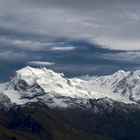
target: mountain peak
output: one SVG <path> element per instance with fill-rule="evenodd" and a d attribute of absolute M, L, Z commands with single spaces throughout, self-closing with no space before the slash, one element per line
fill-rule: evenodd
<path fill-rule="evenodd" d="M 140 86 L 140 80 L 136 78 L 137 77 L 130 74 L 132 72 L 127 72 L 120 70 L 115 73 L 111 75 L 98 77 L 89 78 L 89 80 L 86 80 L 78 78 L 71 78 L 63 77 L 65 76 L 61 73 L 57 73 L 49 69 L 43 67 L 41 68 L 35 68 L 28 66 L 27 66 L 23 68 L 19 70 L 18 70 L 8 83 L 2 84 L 5 85 L 5 89 L 1 84 L 0 87 L 0 91 L 2 98 L 3 96 L 2 95 L 6 96 L 12 103 L 20 104 L 24 104 L 30 102 L 36 102 L 41 100 L 41 101 L 45 103 L 49 106 L 52 107 L 56 107 L 56 106 L 60 107 L 83 106 L 86 108 L 90 108 L 91 107 L 90 100 L 94 100 L 99 99 L 103 100 L 103 102 L 106 102 L 105 98 L 106 98 L 120 102 L 127 103 L 134 103 L 138 101 L 139 101 L 140 97 L 139 90 L 140 92 L 139 84 Z"/>

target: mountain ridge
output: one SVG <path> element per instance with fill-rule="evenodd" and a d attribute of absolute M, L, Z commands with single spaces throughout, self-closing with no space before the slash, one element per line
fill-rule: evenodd
<path fill-rule="evenodd" d="M 140 76 L 140 71 L 136 71 L 132 72 L 129 71 L 127 72 L 120 70 L 113 74 L 112 75 L 96 77 L 69 78 L 65 77 L 63 73 L 57 73 L 53 71 L 46 68 L 34 68 L 27 66 L 17 71 L 11 76 L 10 81 L 6 83 L 0 84 L 0 101 L 4 101 L 11 102 L 17 104 L 25 104 L 29 102 L 36 102 L 41 101 L 45 103 L 51 107 L 58 107 L 62 108 L 73 107 L 83 106 L 85 108 L 93 108 L 89 100 L 95 100 L 108 98 L 107 102 L 117 101 L 117 102 L 129 104 L 139 104 L 140 93 L 138 94 L 140 90 L 139 86 L 140 82 L 139 74 Z"/>
<path fill-rule="evenodd" d="M 139 88 L 139 71 L 129 72 L 119 71 L 111 75 L 98 77 L 90 77 L 68 78 L 64 76 L 64 74 L 54 72 L 46 68 L 38 68 L 26 67 L 15 72 L 11 77 L 9 82 L 0 84 L 0 139 L 5 140 L 29 140 L 27 139 L 36 140 L 74 140 L 72 139 L 82 140 L 140 140 L 140 134 L 139 132 L 140 128 L 140 106 L 138 101 L 128 97 L 133 94 L 135 95 L 135 86 Z M 123 89 L 131 86 L 131 92 L 128 90 L 122 94 Z M 118 92 L 113 90 L 118 89 Z"/>

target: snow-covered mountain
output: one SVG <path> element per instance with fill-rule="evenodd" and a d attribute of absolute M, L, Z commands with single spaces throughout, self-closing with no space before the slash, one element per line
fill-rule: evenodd
<path fill-rule="evenodd" d="M 60 107 L 64 108 L 71 107 L 75 107 L 92 108 L 91 100 L 98 100 L 101 104 L 106 102 L 112 105 L 115 101 L 127 104 L 135 103 L 133 104 L 139 104 L 140 98 L 140 71 L 129 72 L 119 71 L 113 74 L 108 76 L 79 78 L 67 78 L 61 73 L 56 73 L 46 68 L 33 68 L 28 66 L 17 71 L 11 76 L 10 81 L 6 83 L 0 84 L 0 101 L 6 105 L 13 103 L 20 105 L 25 104 L 29 102 L 36 102 L 40 101 L 44 103 L 50 107 Z"/>
<path fill-rule="evenodd" d="M 120 101 L 122 99 L 131 101 L 136 102 L 138 103 L 140 100 L 140 70 L 134 71 L 129 71 L 127 72 L 120 70 L 115 73 L 111 75 L 98 77 L 89 77 L 87 80 L 87 85 L 93 86 L 91 87 L 97 90 L 95 91 L 101 92 L 99 91 L 104 91 L 105 94 L 106 90 L 108 93 L 114 93 L 112 94 L 116 97 L 114 98 L 120 97 Z"/>

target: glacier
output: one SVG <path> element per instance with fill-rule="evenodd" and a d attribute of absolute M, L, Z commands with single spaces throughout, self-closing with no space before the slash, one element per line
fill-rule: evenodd
<path fill-rule="evenodd" d="M 95 77 L 96 76 L 84 77 L 85 76 L 79 77 L 69 78 L 65 77 L 63 73 L 57 73 L 51 70 L 44 67 L 40 68 L 35 68 L 27 66 L 12 74 L 9 81 L 5 83 L 0 83 L 0 102 L 6 105 L 11 104 L 23 105 L 30 102 L 42 102 L 52 108 L 56 107 L 60 108 L 77 107 L 88 108 L 92 108 L 90 100 L 99 100 L 104 103 L 107 102 L 111 105 L 115 101 L 126 104 L 140 104 L 140 70 L 134 71 L 130 71 L 126 72 L 122 70 L 120 70 L 111 75 Z"/>

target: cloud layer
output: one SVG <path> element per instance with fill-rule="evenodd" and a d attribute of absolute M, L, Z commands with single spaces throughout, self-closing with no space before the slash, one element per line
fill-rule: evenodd
<path fill-rule="evenodd" d="M 0 0 L 0 25 L 1 37 L 9 37 L 6 39 L 15 39 L 11 42 L 13 43 L 21 45 L 24 43 L 25 47 L 34 45 L 36 48 L 36 45 L 40 46 L 39 42 L 31 42 L 29 38 L 25 37 L 25 35 L 33 35 L 56 38 L 68 38 L 89 40 L 91 42 L 95 43 L 95 40 L 98 44 L 114 49 L 119 49 L 130 50 L 128 49 L 139 50 L 140 48 L 140 29 L 139 31 L 140 18 L 139 14 L 140 10 L 140 2 L 137 0 L 129 1 L 131 0 L 108 0 L 104 1 L 100 0 L 73 0 L 69 1 L 61 0 L 39 0 L 41 1 L 33 0 L 9 0 Z M 14 42 L 17 38 L 19 33 L 23 38 L 23 36 L 28 40 L 21 41 L 21 40 Z"/>
<path fill-rule="evenodd" d="M 138 69 L 140 65 L 139 58 L 140 60 L 140 31 L 139 27 L 140 23 L 140 1 L 136 0 L 89 0 L 38 0 L 0 0 L 0 80 L 6 79 L 15 70 L 24 66 L 29 62 L 31 62 L 37 65 L 46 65 L 52 69 L 61 72 L 63 72 L 69 76 L 78 76 L 82 74 L 98 75 L 109 74 L 119 69 L 130 70 Z M 55 63 L 54 66 L 44 62 L 50 62 Z"/>

